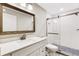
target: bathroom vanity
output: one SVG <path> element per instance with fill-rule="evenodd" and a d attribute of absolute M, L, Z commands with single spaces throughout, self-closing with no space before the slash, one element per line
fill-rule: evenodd
<path fill-rule="evenodd" d="M 3 56 L 45 56 L 45 47 L 47 44 L 47 42 L 46 37 L 41 38 L 39 37 L 30 37 L 32 38 L 27 38 L 24 40 L 18 40 L 5 43 L 0 44 L 0 55 Z"/>
<path fill-rule="evenodd" d="M 0 12 L 1 10 L 0 15 L 0 35 L 4 35 L 15 34 L 19 34 L 34 33 L 35 31 L 35 14 L 28 12 L 27 11 L 15 6 L 5 3 L 0 3 Z M 47 42 L 46 37 L 28 37 L 24 38 L 25 36 L 25 35 L 22 37 L 20 38 L 25 40 L 20 40 L 20 39 L 13 41 L 2 43 L 0 43 L 0 55 L 3 56 L 45 56 L 45 47 L 47 44 Z"/>

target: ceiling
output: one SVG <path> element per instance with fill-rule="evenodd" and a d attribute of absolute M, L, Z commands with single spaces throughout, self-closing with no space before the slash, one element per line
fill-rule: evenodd
<path fill-rule="evenodd" d="M 72 10 L 78 8 L 79 8 L 79 3 L 38 3 L 38 5 L 39 5 L 47 11 L 48 13 L 52 15 L 61 13 Z"/>

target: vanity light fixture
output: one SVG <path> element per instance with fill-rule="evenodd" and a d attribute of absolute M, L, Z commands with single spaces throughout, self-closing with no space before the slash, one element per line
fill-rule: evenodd
<path fill-rule="evenodd" d="M 26 3 L 22 3 L 20 4 L 22 7 L 26 7 Z"/>
<path fill-rule="evenodd" d="M 60 11 L 64 11 L 64 8 L 60 8 Z"/>
<path fill-rule="evenodd" d="M 33 7 L 31 3 L 27 3 L 27 9 L 29 10 L 33 10 Z"/>
<path fill-rule="evenodd" d="M 32 4 L 30 3 L 22 3 L 20 4 L 22 7 L 26 7 L 28 10 L 32 10 L 33 8 Z"/>

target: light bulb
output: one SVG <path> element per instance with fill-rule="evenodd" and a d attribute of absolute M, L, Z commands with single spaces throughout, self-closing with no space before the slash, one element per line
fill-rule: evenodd
<path fill-rule="evenodd" d="M 24 7 L 26 7 L 26 3 L 21 3 L 20 5 Z"/>
<path fill-rule="evenodd" d="M 34 7 L 30 4 L 28 4 L 27 7 L 28 10 L 32 10 L 33 8 Z"/>
<path fill-rule="evenodd" d="M 61 8 L 60 11 L 63 11 L 64 9 L 65 8 Z"/>

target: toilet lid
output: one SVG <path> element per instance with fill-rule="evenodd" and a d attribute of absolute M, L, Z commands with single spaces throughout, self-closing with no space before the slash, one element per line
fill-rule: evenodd
<path fill-rule="evenodd" d="M 58 47 L 52 44 L 47 44 L 46 47 L 47 48 L 52 51 L 57 51 L 58 49 Z"/>

